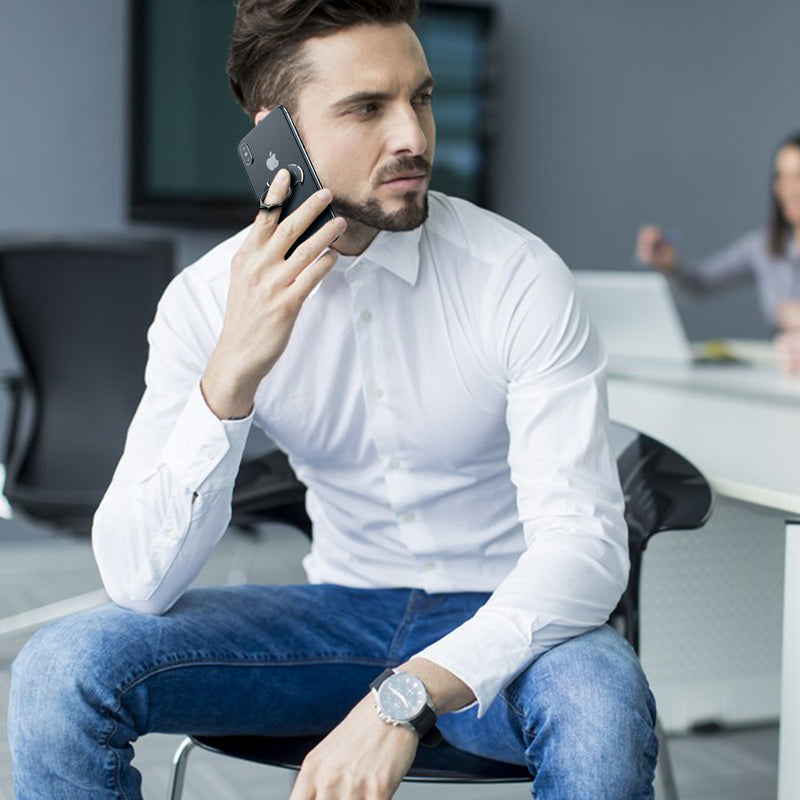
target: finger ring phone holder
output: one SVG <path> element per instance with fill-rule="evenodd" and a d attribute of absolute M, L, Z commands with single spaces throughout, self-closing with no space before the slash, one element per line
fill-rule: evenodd
<path fill-rule="evenodd" d="M 268 211 L 268 212 L 282 207 L 292 196 L 294 186 L 299 183 L 301 185 L 304 181 L 304 174 L 302 168 L 296 164 L 291 164 L 286 167 L 290 174 L 290 185 L 286 194 L 280 201 L 273 203 L 267 203 L 266 199 L 270 186 L 268 182 L 259 200 L 259 209 Z"/>

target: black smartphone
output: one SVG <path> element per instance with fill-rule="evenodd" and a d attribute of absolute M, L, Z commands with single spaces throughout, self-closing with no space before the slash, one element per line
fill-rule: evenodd
<path fill-rule="evenodd" d="M 278 104 L 239 143 L 238 152 L 256 198 L 260 199 L 280 168 L 288 169 L 292 177 L 292 194 L 280 210 L 280 219 L 285 218 L 322 187 L 298 132 L 286 108 Z M 288 258 L 296 247 L 322 227 L 325 223 L 334 218 L 333 208 L 329 204 L 300 236 L 286 254 Z"/>

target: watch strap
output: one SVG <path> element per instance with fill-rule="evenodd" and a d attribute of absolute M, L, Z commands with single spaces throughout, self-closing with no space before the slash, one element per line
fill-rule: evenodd
<path fill-rule="evenodd" d="M 372 690 L 377 690 L 384 681 L 389 677 L 396 673 L 393 668 L 386 668 L 372 681 L 370 682 L 369 687 Z"/>

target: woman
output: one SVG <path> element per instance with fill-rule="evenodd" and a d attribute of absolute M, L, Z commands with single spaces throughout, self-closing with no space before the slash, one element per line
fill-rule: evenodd
<path fill-rule="evenodd" d="M 767 230 L 756 230 L 746 234 L 715 255 L 695 265 L 682 261 L 662 228 L 654 225 L 643 226 L 637 234 L 636 255 L 643 262 L 661 271 L 691 293 L 704 293 L 750 278 L 755 280 L 762 312 L 775 333 L 775 343 L 781 364 L 788 372 L 800 372 L 800 130 L 782 142 L 775 154 L 769 226 Z"/>

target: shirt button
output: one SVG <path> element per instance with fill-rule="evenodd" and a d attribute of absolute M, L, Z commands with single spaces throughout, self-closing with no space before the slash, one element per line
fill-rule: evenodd
<path fill-rule="evenodd" d="M 393 458 L 389 461 L 388 465 L 390 469 L 396 469 L 400 466 L 400 462 L 395 458 Z"/>
<path fill-rule="evenodd" d="M 424 562 L 422 566 L 424 571 L 430 571 L 434 570 L 436 566 L 435 562 L 431 561 L 426 561 L 428 562 Z"/>
<path fill-rule="evenodd" d="M 416 518 L 416 517 L 415 513 L 411 512 L 406 512 L 408 513 L 403 514 L 402 519 L 403 521 L 408 523 L 413 522 Z"/>
<path fill-rule="evenodd" d="M 383 391 L 382 387 L 375 387 L 373 390 L 373 394 L 377 399 L 381 399 L 384 395 L 384 391 Z"/>
<path fill-rule="evenodd" d="M 361 318 L 363 322 L 367 323 L 371 322 L 372 318 L 372 313 L 368 310 L 366 309 L 361 312 Z"/>

